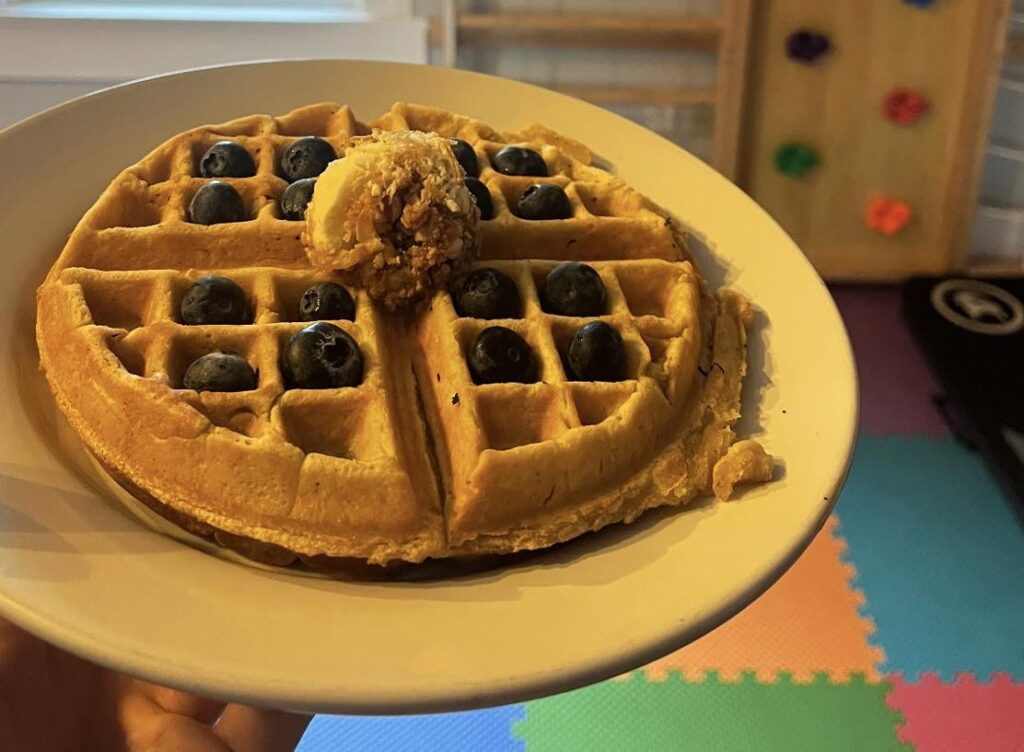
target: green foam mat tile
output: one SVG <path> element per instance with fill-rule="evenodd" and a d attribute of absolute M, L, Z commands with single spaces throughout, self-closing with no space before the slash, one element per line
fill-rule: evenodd
<path fill-rule="evenodd" d="M 525 742 L 526 752 L 550 752 L 643 750 L 647 752 L 693 750 L 713 752 L 717 750 L 772 751 L 863 750 L 873 752 L 912 749 L 898 741 L 896 733 L 904 718 L 885 703 L 891 688 L 888 683 L 868 683 L 860 674 L 841 684 L 831 684 L 823 674 L 806 684 L 794 683 L 788 675 L 780 675 L 774 683 L 760 683 L 749 673 L 734 683 L 723 682 L 712 672 L 701 682 L 688 682 L 673 672 L 663 682 L 649 682 L 638 671 L 625 680 L 605 682 L 572 692 L 528 703 L 523 719 L 514 727 L 513 734 Z"/>

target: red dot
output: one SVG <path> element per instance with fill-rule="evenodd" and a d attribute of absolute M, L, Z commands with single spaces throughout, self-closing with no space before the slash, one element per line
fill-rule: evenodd
<path fill-rule="evenodd" d="M 908 203 L 903 200 L 884 197 L 877 197 L 869 201 L 866 212 L 866 222 L 870 228 L 884 235 L 894 235 L 900 232 L 912 218 L 913 213 Z"/>
<path fill-rule="evenodd" d="M 930 103 L 924 96 L 917 92 L 908 89 L 898 88 L 888 93 L 883 101 L 882 112 L 887 119 L 900 125 L 909 125 L 920 119 L 930 109 Z"/>

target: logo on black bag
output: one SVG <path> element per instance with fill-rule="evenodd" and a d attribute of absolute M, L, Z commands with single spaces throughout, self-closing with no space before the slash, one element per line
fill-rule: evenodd
<path fill-rule="evenodd" d="M 971 332 L 989 335 L 1007 335 L 1015 333 L 1024 328 L 1024 305 L 1014 296 L 1002 288 L 982 281 L 969 279 L 950 279 L 939 283 L 931 291 L 931 302 L 938 313 L 949 322 Z"/>

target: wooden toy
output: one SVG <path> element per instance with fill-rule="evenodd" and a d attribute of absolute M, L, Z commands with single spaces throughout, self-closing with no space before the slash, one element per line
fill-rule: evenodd
<path fill-rule="evenodd" d="M 761 0 L 754 9 L 739 183 L 787 229 L 823 275 L 836 280 L 893 280 L 919 273 L 941 273 L 967 265 L 982 159 L 988 133 L 994 88 L 1009 11 L 1010 0 L 938 0 L 932 3 L 897 0 Z M 820 154 L 820 164 L 800 177 L 777 168 L 779 147 L 800 143 Z M 831 49 L 808 65 L 792 59 L 793 34 L 819 35 L 829 40 Z"/>

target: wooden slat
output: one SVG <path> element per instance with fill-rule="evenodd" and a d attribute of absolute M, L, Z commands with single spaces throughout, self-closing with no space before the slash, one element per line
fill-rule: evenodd
<path fill-rule="evenodd" d="M 548 87 L 561 92 L 582 99 L 600 104 L 691 105 L 713 105 L 716 101 L 716 89 L 665 87 L 626 87 L 595 85 L 554 85 Z"/>
<path fill-rule="evenodd" d="M 715 49 L 722 31 L 722 20 L 714 17 L 618 14 L 581 14 L 525 12 L 521 13 L 459 13 L 457 27 L 460 43 L 471 44 L 583 47 L 619 47 Z M 431 22 L 431 42 L 438 45 L 443 37 L 443 31 L 438 18 Z"/>
<path fill-rule="evenodd" d="M 715 114 L 712 153 L 712 164 L 720 173 L 735 181 L 738 167 L 742 114 L 751 18 L 751 0 L 723 0 L 723 35 L 719 51 L 717 105 Z"/>
<path fill-rule="evenodd" d="M 597 31 L 619 33 L 643 33 L 652 34 L 675 33 L 693 33 L 716 34 L 721 28 L 721 20 L 715 17 L 623 14 L 586 14 L 527 12 L 511 13 L 464 13 L 459 15 L 459 26 L 464 29 L 487 28 L 550 31 L 569 33 Z"/>
<path fill-rule="evenodd" d="M 442 0 L 440 16 L 435 20 L 438 27 L 436 44 L 440 49 L 441 64 L 447 67 L 453 68 L 457 66 L 457 0 Z"/>
<path fill-rule="evenodd" d="M 967 273 L 974 276 L 1017 276 L 1024 272 L 1024 261 L 999 260 L 973 261 L 966 269 Z"/>

